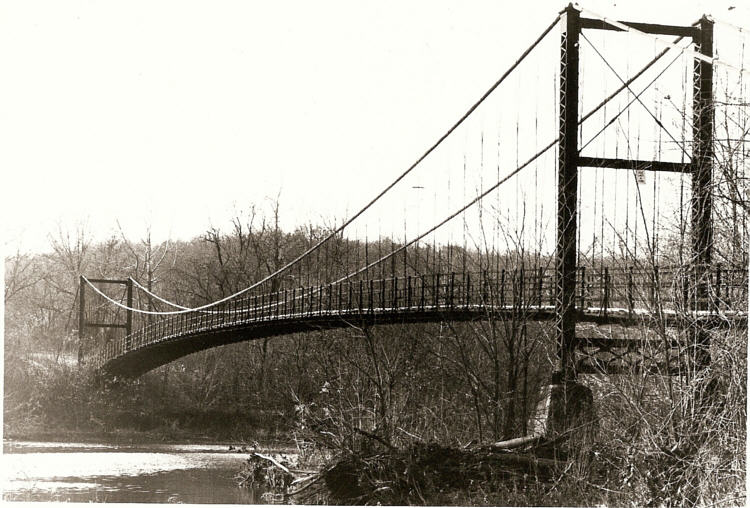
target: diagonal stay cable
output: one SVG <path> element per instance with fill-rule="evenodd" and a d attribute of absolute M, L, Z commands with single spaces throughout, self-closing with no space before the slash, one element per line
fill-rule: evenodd
<path fill-rule="evenodd" d="M 664 49 L 653 58 L 636 73 L 632 76 L 617 89 L 604 99 L 594 108 L 586 114 L 580 119 L 579 124 L 586 120 L 594 114 L 606 104 L 641 76 L 673 48 L 669 47 Z M 673 45 L 679 43 L 684 37 L 680 36 L 673 41 Z M 670 65 L 675 62 L 671 62 Z"/>
<path fill-rule="evenodd" d="M 596 13 L 588 9 L 582 7 L 576 3 L 575 6 L 579 11 L 584 12 L 606 23 L 623 31 L 634 33 L 656 41 L 660 44 L 665 46 L 678 47 L 674 44 L 655 35 L 644 32 Z M 699 52 L 694 50 L 686 49 L 685 51 L 697 59 L 713 65 L 714 64 L 720 65 L 742 73 L 750 74 L 750 70 L 743 67 L 739 67 L 722 60 L 717 57 L 712 58 Z"/>
<path fill-rule="evenodd" d="M 688 159 L 690 156 L 685 150 L 684 146 L 680 145 L 676 139 L 671 133 L 653 113 L 647 105 L 640 99 L 640 95 L 653 84 L 654 80 L 643 90 L 637 96 L 628 84 L 627 89 L 636 96 L 635 98 L 663 131 L 678 145 L 685 155 Z M 626 83 L 623 79 L 596 47 L 582 32 L 581 35 L 606 65 L 624 85 Z M 681 51 L 672 63 L 683 53 Z M 658 75 L 660 77 L 666 69 Z"/>
<path fill-rule="evenodd" d="M 621 89 L 628 88 L 635 98 L 633 98 L 590 139 L 579 149 L 579 152 L 583 150 L 620 117 L 643 93 L 647 90 L 678 60 L 682 53 L 678 53 L 674 59 L 667 65 L 637 94 L 630 89 L 629 84 L 623 86 Z"/>
<path fill-rule="evenodd" d="M 523 53 L 481 97 L 432 145 L 410 166 L 362 208 L 325 237 L 296 258 L 277 270 L 255 283 L 240 291 L 216 301 L 198 307 L 176 311 L 156 312 L 147 311 L 127 307 L 107 297 L 84 278 L 97 292 L 117 305 L 138 313 L 158 315 L 169 315 L 180 314 L 205 309 L 222 303 L 254 289 L 259 286 L 283 273 L 317 250 L 327 242 L 340 233 L 401 181 L 447 139 L 487 98 L 525 59 L 557 24 L 561 16 L 558 12 L 556 17 Z"/>

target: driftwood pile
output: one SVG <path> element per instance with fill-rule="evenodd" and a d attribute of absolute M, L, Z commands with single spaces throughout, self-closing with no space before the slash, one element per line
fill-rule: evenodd
<path fill-rule="evenodd" d="M 550 458 L 544 458 L 534 452 L 544 450 L 531 442 L 532 449 L 522 453 L 495 446 L 467 448 L 450 448 L 432 444 L 416 443 L 405 449 L 392 448 L 364 456 L 351 454 L 343 455 L 316 473 L 298 470 L 273 458 L 256 453 L 248 461 L 248 466 L 243 474 L 246 479 L 245 484 L 268 489 L 276 501 L 291 501 L 297 503 L 408 505 L 413 504 L 428 504 L 427 499 L 480 486 L 484 489 L 502 488 L 512 479 L 518 482 L 545 482 L 550 480 L 559 469 L 559 462 Z"/>
<path fill-rule="evenodd" d="M 296 484 L 301 481 L 314 479 L 317 475 L 314 471 L 310 471 L 298 469 L 296 465 L 283 456 L 275 457 L 254 451 L 245 462 L 242 469 L 235 478 L 240 486 L 264 491 L 263 497 L 268 501 L 284 501 L 288 496 L 288 492 L 294 489 Z"/>

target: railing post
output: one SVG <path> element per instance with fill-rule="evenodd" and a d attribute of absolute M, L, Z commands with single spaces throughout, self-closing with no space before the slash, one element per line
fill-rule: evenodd
<path fill-rule="evenodd" d="M 439 299 L 440 275 L 441 274 L 437 273 L 433 275 L 433 307 L 438 310 L 439 307 Z"/>
<path fill-rule="evenodd" d="M 604 315 L 606 317 L 608 313 L 609 301 L 609 271 L 608 267 L 605 267 L 604 270 Z"/>
<path fill-rule="evenodd" d="M 296 287 L 293 287 L 292 292 L 292 299 L 291 297 L 292 307 L 291 311 L 292 315 L 296 315 Z"/>
<path fill-rule="evenodd" d="M 540 309 L 541 309 L 543 302 L 543 281 L 544 275 L 543 268 L 539 267 L 538 270 L 538 305 Z"/>
<path fill-rule="evenodd" d="M 627 290 L 627 299 L 628 311 L 629 317 L 633 318 L 632 317 L 634 307 L 633 284 L 633 266 L 630 266 L 628 271 Z"/>
<path fill-rule="evenodd" d="M 583 311 L 586 307 L 586 266 L 581 266 L 580 269 L 581 282 L 580 297 L 581 304 L 580 307 Z"/>
<path fill-rule="evenodd" d="M 352 283 L 350 279 L 348 282 L 348 296 L 347 307 L 347 311 L 351 311 L 352 307 Z"/>
<path fill-rule="evenodd" d="M 500 291 L 500 307 L 503 308 L 505 307 L 505 288 L 506 270 L 503 268 L 501 272 Z"/>
<path fill-rule="evenodd" d="M 524 296 L 525 288 L 524 280 L 525 278 L 525 270 L 522 262 L 519 272 L 519 280 L 518 295 L 519 297 L 518 308 L 523 308 L 525 300 Z"/>
<path fill-rule="evenodd" d="M 655 275 L 655 271 L 652 271 L 650 278 L 651 278 L 650 284 L 649 287 L 649 303 L 651 307 L 653 307 L 655 303 L 655 282 L 656 278 Z"/>
<path fill-rule="evenodd" d="M 386 308 L 385 299 L 385 278 L 381 278 L 379 282 L 380 282 L 380 307 L 382 313 Z"/>
<path fill-rule="evenodd" d="M 455 272 L 451 272 L 450 282 L 449 299 L 449 308 L 453 310 L 454 304 L 454 299 L 455 277 Z"/>
<path fill-rule="evenodd" d="M 314 293 L 314 286 L 310 286 L 309 289 L 309 299 L 308 297 L 309 302 L 309 306 L 308 315 L 312 315 L 314 311 L 313 303 Z"/>
<path fill-rule="evenodd" d="M 689 273 L 681 266 L 680 274 L 680 278 L 682 301 L 682 306 L 684 311 L 689 311 Z"/>
<path fill-rule="evenodd" d="M 486 269 L 482 271 L 481 279 L 482 277 L 480 288 L 480 294 L 481 304 L 486 306 L 487 297 L 488 273 Z"/>
<path fill-rule="evenodd" d="M 397 309 L 398 307 L 398 279 L 394 274 L 393 281 L 393 309 Z"/>
<path fill-rule="evenodd" d="M 412 288 L 411 275 L 407 275 L 407 299 L 406 306 L 407 308 L 411 308 L 412 295 Z"/>
<path fill-rule="evenodd" d="M 465 281 L 466 279 L 465 286 L 465 307 L 468 308 L 470 304 L 471 300 L 470 296 L 471 288 L 471 284 L 470 273 L 467 272 L 465 275 Z"/>
<path fill-rule="evenodd" d="M 420 293 L 421 291 L 420 298 L 420 310 L 424 310 L 425 304 L 425 282 L 424 275 L 420 273 Z"/>
<path fill-rule="evenodd" d="M 361 315 L 363 308 L 363 282 L 361 278 L 359 281 L 359 311 Z"/>
<path fill-rule="evenodd" d="M 374 283 L 373 279 L 369 279 L 369 293 L 368 297 L 369 309 L 370 313 L 373 313 L 373 309 L 374 287 Z"/>

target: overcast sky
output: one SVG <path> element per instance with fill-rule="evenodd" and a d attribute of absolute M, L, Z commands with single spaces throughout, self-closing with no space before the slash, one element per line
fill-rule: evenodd
<path fill-rule="evenodd" d="M 224 227 L 234 211 L 280 194 L 284 227 L 343 215 L 361 206 L 413 161 L 468 108 L 566 4 L 552 1 L 337 1 L 97 1 L 4 1 L 0 7 L 0 154 L 4 245 L 7 250 L 45 250 L 49 233 L 83 223 L 98 240 L 112 233 L 118 219 L 129 236 L 138 239 L 150 224 L 157 238 L 187 239 L 204 231 L 210 224 Z M 705 13 L 750 26 L 750 11 L 732 1 L 589 0 L 583 4 L 600 13 L 620 19 L 679 24 L 690 24 Z"/>

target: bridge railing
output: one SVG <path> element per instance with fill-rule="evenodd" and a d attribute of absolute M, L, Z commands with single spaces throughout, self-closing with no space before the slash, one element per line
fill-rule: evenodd
<path fill-rule="evenodd" d="M 255 323 L 320 316 L 341 316 L 362 313 L 395 313 L 481 309 L 490 312 L 553 311 L 555 304 L 555 272 L 549 267 L 521 268 L 494 271 L 435 273 L 366 280 L 349 280 L 337 283 L 285 289 L 274 292 L 245 296 L 205 310 L 179 314 L 157 320 L 122 339 L 108 343 L 94 360 L 97 367 L 130 351 L 180 336 L 210 332 Z M 603 316 L 611 312 L 641 313 L 702 311 L 714 313 L 745 310 L 747 306 L 747 271 L 716 266 L 694 271 L 671 267 L 649 269 L 594 267 L 578 268 L 576 284 L 576 308 Z"/>

